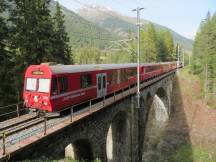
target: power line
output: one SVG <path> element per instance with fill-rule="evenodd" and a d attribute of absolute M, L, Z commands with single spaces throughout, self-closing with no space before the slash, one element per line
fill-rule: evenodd
<path fill-rule="evenodd" d="M 101 35 L 97 36 L 87 36 L 89 35 L 85 33 L 75 32 L 70 32 L 71 34 L 79 37 L 80 38 L 84 38 L 93 39 L 100 40 L 113 41 L 117 41 L 114 39 L 111 38 L 113 37 L 108 37 L 104 38 L 106 37 L 101 37 Z"/>

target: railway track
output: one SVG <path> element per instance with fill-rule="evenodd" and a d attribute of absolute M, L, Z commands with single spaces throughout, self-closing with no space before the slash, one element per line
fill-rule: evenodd
<path fill-rule="evenodd" d="M 34 116 L 30 118 L 25 119 L 27 120 L 22 120 L 16 123 L 13 123 L 0 128 L 0 139 L 4 138 L 3 137 L 3 133 L 7 134 L 5 135 L 8 136 L 21 131 L 25 129 L 29 128 L 35 125 L 42 123 L 44 120 L 44 118 L 35 116 Z"/>
<path fill-rule="evenodd" d="M 4 130 L 19 124 L 21 124 L 25 122 L 28 122 L 29 121 L 37 118 L 37 116 L 32 114 L 33 115 L 27 114 L 29 115 L 22 116 L 18 118 L 12 120 L 8 120 L 0 123 L 1 127 L 0 128 L 0 132 Z"/>

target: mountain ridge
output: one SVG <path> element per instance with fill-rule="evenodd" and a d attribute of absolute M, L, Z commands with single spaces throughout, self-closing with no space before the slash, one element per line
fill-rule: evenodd
<path fill-rule="evenodd" d="M 78 10 L 77 14 L 78 14 L 85 19 L 102 27 L 106 29 L 111 32 L 111 31 L 115 33 L 120 36 L 126 37 L 129 30 L 133 32 L 134 33 L 136 33 L 136 18 L 128 16 L 126 16 L 116 11 L 110 9 L 106 11 L 106 8 L 94 6 L 87 6 L 89 7 L 84 7 L 79 10 Z M 187 50 L 192 51 L 193 40 L 190 39 L 185 37 L 171 29 L 165 26 L 146 20 L 141 19 L 141 23 L 143 24 L 144 28 L 149 22 L 153 23 L 157 31 L 163 29 L 168 30 L 172 33 L 175 43 L 179 43 L 183 45 Z"/>

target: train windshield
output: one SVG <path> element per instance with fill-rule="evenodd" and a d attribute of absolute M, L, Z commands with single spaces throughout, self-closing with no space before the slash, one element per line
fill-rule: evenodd
<path fill-rule="evenodd" d="M 26 90 L 29 91 L 36 91 L 36 87 L 37 79 L 35 78 L 27 78 L 26 85 Z"/>
<path fill-rule="evenodd" d="M 29 91 L 36 91 L 44 93 L 48 93 L 50 90 L 50 79 L 40 78 L 39 79 L 35 78 L 27 78 L 26 81 L 26 90 Z"/>
<path fill-rule="evenodd" d="M 38 81 L 38 92 L 47 93 L 49 92 L 50 88 L 50 79 L 46 79 L 40 78 Z"/>

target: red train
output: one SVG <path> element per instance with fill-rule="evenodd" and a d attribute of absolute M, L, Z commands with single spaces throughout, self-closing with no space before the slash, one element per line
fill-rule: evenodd
<path fill-rule="evenodd" d="M 25 74 L 23 98 L 27 107 L 32 109 L 43 110 L 50 112 L 55 112 L 70 106 L 76 104 L 96 98 L 100 98 L 108 95 L 135 84 L 137 80 L 136 73 L 137 75 L 137 64 L 108 64 L 86 65 L 60 65 L 42 64 L 40 65 L 33 65 L 29 66 Z M 168 63 L 146 64 L 141 64 L 140 69 L 141 82 L 151 78 L 168 72 L 177 68 L 177 62 L 166 62 Z"/>

